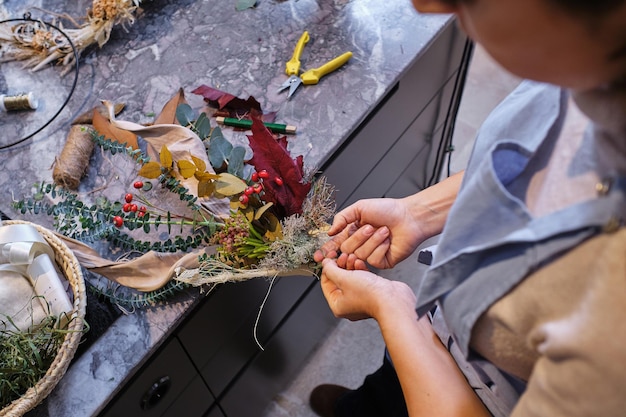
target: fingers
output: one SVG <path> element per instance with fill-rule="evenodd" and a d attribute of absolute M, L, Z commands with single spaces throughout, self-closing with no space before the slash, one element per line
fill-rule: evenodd
<path fill-rule="evenodd" d="M 322 246 L 319 250 L 315 252 L 314 257 L 315 262 L 321 262 L 325 258 L 337 258 L 339 255 L 341 244 L 353 234 L 358 228 L 355 224 L 351 223 L 338 233 Z"/>
<path fill-rule="evenodd" d="M 360 213 L 359 206 L 360 202 L 357 202 L 346 208 L 341 211 L 334 216 L 333 222 L 328 232 L 329 236 L 333 236 L 344 230 L 348 225 L 357 224 L 360 217 Z"/>
<path fill-rule="evenodd" d="M 370 270 L 367 266 L 366 262 L 360 259 L 354 254 L 347 254 L 343 253 L 336 259 L 336 264 L 341 268 L 349 270 Z"/>
<path fill-rule="evenodd" d="M 389 229 L 386 227 L 375 228 L 370 225 L 365 225 L 356 231 L 347 239 L 341 244 L 340 249 L 342 253 L 353 254 L 360 259 L 368 262 L 374 266 L 379 267 L 384 267 L 385 257 L 390 246 L 391 242 Z"/>
<path fill-rule="evenodd" d="M 370 309 L 371 305 L 370 301 L 371 297 L 376 297 L 377 290 L 372 286 L 373 282 L 382 278 L 368 272 L 360 271 L 350 271 L 340 267 L 335 260 L 326 258 L 322 263 L 323 267 L 321 281 L 321 288 L 331 310 L 335 316 L 352 320 L 359 320 L 371 317 Z M 340 255 L 341 262 L 352 263 L 348 255 Z M 358 266 L 358 260 L 354 265 Z"/>
<path fill-rule="evenodd" d="M 366 261 L 376 268 L 385 268 L 389 267 L 386 257 L 391 244 L 389 228 L 385 227 L 376 228 L 369 224 L 359 227 L 354 223 L 351 223 L 314 253 L 314 260 L 319 263 L 325 258 L 338 258 L 340 253 L 347 254 L 352 254 L 356 257 L 344 258 L 339 263 L 340 267 L 347 269 L 367 269 Z"/>
<path fill-rule="evenodd" d="M 363 226 L 353 233 L 352 233 L 350 237 L 344 240 L 340 247 L 341 251 L 347 253 L 354 253 L 362 259 L 366 259 L 370 254 L 390 236 L 388 227 L 375 228 L 369 224 Z"/>

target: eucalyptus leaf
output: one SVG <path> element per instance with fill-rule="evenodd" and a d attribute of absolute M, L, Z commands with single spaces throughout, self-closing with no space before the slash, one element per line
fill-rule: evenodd
<path fill-rule="evenodd" d="M 191 122 L 191 121 L 195 119 L 195 115 L 193 110 L 189 104 L 183 103 L 178 106 L 176 110 L 176 118 L 182 126 L 188 126 Z"/>
<path fill-rule="evenodd" d="M 231 143 L 222 136 L 218 136 L 211 139 L 208 154 L 211 165 L 216 169 L 219 169 L 224 163 L 228 161 L 228 157 L 232 151 L 233 147 Z"/>
<path fill-rule="evenodd" d="M 213 140 L 217 138 L 224 138 L 221 128 L 218 126 L 216 126 L 212 131 L 211 133 L 210 140 Z"/>
<path fill-rule="evenodd" d="M 243 176 L 244 163 L 244 159 L 246 151 L 244 147 L 238 146 L 233 148 L 229 156 L 228 161 L 228 167 L 227 171 L 232 174 L 241 178 L 245 177 Z"/>
<path fill-rule="evenodd" d="M 254 7 L 256 4 L 256 0 L 237 0 L 236 5 L 236 11 L 240 11 Z"/>
<path fill-rule="evenodd" d="M 195 123 L 196 131 L 199 137 L 203 140 L 209 136 L 211 132 L 211 127 L 210 120 L 207 118 L 205 113 L 201 113 Z"/>

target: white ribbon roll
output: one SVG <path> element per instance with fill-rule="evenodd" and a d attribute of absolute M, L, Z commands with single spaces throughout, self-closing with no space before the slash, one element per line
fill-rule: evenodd
<path fill-rule="evenodd" d="M 4 276 L 2 290 L 5 294 L 5 298 L 10 298 L 11 292 L 11 287 L 20 288 L 17 292 L 23 294 L 22 284 L 14 281 L 20 277 L 26 278 L 30 283 L 43 308 L 46 315 L 50 314 L 56 316 L 71 312 L 73 307 L 66 288 L 67 281 L 63 279 L 54 261 L 54 252 L 34 226 L 26 224 L 0 226 L 0 274 Z M 15 306 L 28 305 L 32 300 L 15 300 Z M 11 311 L 2 311 L 10 306 L 0 305 L 0 313 L 10 316 Z"/>

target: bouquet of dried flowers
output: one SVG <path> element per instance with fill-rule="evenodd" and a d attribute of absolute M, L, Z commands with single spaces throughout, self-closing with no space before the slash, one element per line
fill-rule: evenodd
<path fill-rule="evenodd" d="M 262 120 L 265 116 L 254 99 L 241 100 L 204 86 L 202 91 L 218 95 L 223 106 L 220 111 L 230 111 L 224 103 L 246 104 L 252 123 L 248 149 L 231 143 L 205 112 L 198 114 L 186 103 L 182 90 L 168 102 L 154 124 L 146 126 L 116 119 L 114 106 L 107 102 L 108 118 L 94 110 L 92 139 L 102 151 L 130 161 L 136 168 L 134 181 L 127 187 L 135 192 L 123 194 L 116 200 L 99 196 L 94 203 L 84 202 L 79 194 L 55 184 L 39 184 L 34 197 L 15 201 L 14 208 L 22 213 L 45 213 L 54 217 L 54 226 L 75 253 L 81 265 L 121 285 L 148 294 L 130 302 L 134 307 L 145 305 L 188 285 L 210 288 L 216 284 L 262 277 L 289 275 L 316 274 L 318 266 L 313 260 L 313 252 L 327 240 L 326 228 L 335 211 L 334 188 L 324 179 L 305 172 L 302 156 L 291 158 L 286 137 L 276 136 L 268 130 Z M 95 241 L 105 241 L 119 253 L 123 251 L 141 255 L 118 261 L 105 260 L 91 247 Z M 167 239 L 157 229 L 167 227 Z M 153 241 L 143 240 L 147 236 L 158 236 Z M 114 299 L 119 305 L 125 300 Z M 46 194 L 53 202 L 44 200 Z"/>

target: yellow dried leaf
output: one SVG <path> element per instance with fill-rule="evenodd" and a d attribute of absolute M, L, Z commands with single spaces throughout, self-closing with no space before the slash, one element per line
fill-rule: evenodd
<path fill-rule="evenodd" d="M 209 197 L 214 194 L 215 189 L 215 185 L 213 181 L 205 181 L 201 180 L 198 184 L 198 197 Z"/>
<path fill-rule="evenodd" d="M 267 210 L 273 206 L 273 203 L 271 202 L 266 204 L 261 207 L 256 211 L 254 219 L 256 220 L 260 219 Z"/>
<path fill-rule="evenodd" d="M 242 193 L 246 189 L 247 185 L 243 180 L 231 174 L 227 173 L 221 173 L 219 177 L 216 182 L 216 191 L 220 194 L 226 196 L 231 196 Z"/>
<path fill-rule="evenodd" d="M 161 148 L 159 156 L 160 160 L 162 166 L 166 168 L 171 169 L 173 165 L 173 160 L 172 155 L 167 146 L 163 145 Z"/>
<path fill-rule="evenodd" d="M 206 181 L 215 180 L 219 178 L 219 175 L 208 172 L 206 172 L 196 171 L 194 174 L 195 178 L 200 181 Z"/>
<path fill-rule="evenodd" d="M 195 156 L 191 155 L 193 162 L 197 168 L 198 170 L 203 172 L 206 171 L 206 164 L 204 160 Z"/>
<path fill-rule="evenodd" d="M 269 240 L 272 241 L 283 238 L 282 228 L 280 222 L 277 217 L 270 213 L 267 213 L 266 218 L 268 221 L 268 228 L 264 236 Z"/>
<path fill-rule="evenodd" d="M 249 222 L 252 222 L 254 218 L 254 210 L 252 207 L 248 206 L 244 207 L 246 208 L 240 210 L 244 215 Z"/>
<path fill-rule="evenodd" d="M 144 164 L 139 171 L 137 175 L 150 179 L 154 179 L 158 178 L 161 174 L 161 165 L 156 162 L 152 161 Z"/>
<path fill-rule="evenodd" d="M 183 178 L 186 179 L 190 178 L 194 175 L 196 171 L 196 167 L 192 162 L 185 160 L 181 160 L 177 162 L 177 166 L 180 173 Z"/>
<path fill-rule="evenodd" d="M 234 198 L 230 200 L 230 209 L 233 211 L 243 211 L 246 207 L 245 205 L 240 202 L 237 198 Z"/>

